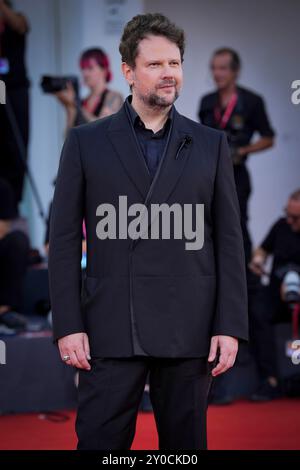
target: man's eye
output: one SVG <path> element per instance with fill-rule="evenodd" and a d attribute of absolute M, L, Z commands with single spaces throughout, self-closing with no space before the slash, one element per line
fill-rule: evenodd
<path fill-rule="evenodd" d="M 157 63 L 150 63 L 150 66 L 156 66 L 160 64 Z"/>

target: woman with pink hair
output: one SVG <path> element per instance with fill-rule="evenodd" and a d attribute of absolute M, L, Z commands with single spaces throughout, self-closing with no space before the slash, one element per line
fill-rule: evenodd
<path fill-rule="evenodd" d="M 119 110 L 123 103 L 123 96 L 118 92 L 108 88 L 108 83 L 113 79 L 108 56 L 101 48 L 92 48 L 86 50 L 81 54 L 79 62 L 84 85 L 90 90 L 88 96 L 78 102 L 75 91 L 71 82 L 67 83 L 67 88 L 61 91 L 56 93 L 56 95 L 65 108 L 67 116 L 67 131 L 74 126 L 93 121 L 100 118 L 111 115 Z"/>

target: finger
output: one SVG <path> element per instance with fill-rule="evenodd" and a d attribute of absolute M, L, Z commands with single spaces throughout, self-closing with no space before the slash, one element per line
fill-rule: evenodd
<path fill-rule="evenodd" d="M 224 363 L 219 363 L 215 369 L 213 369 L 212 374 L 214 376 L 220 375 L 221 374 L 225 372 L 230 368 L 231 368 L 234 362 L 234 361 L 231 360 L 229 359 Z"/>
<path fill-rule="evenodd" d="M 228 369 L 233 367 L 234 364 L 236 359 L 236 355 L 235 354 L 231 354 L 229 357 L 227 365 L 228 367 Z"/>
<path fill-rule="evenodd" d="M 261 274 L 259 269 L 256 268 L 258 267 L 251 265 L 249 267 L 252 272 L 257 275 L 260 275 Z"/>
<path fill-rule="evenodd" d="M 227 370 L 225 365 L 220 363 L 218 363 L 216 367 L 212 370 L 211 374 L 215 377 L 221 374 Z"/>
<path fill-rule="evenodd" d="M 212 371 L 212 375 L 215 376 L 220 374 L 226 371 L 227 369 L 227 365 L 229 354 L 223 351 L 220 356 L 219 361 L 217 365 Z"/>
<path fill-rule="evenodd" d="M 70 353 L 68 351 L 64 350 L 62 350 L 60 349 L 61 360 L 66 364 L 68 365 L 72 365 L 71 362 L 71 361 L 69 358 L 67 361 L 63 358 L 66 356 L 70 356 Z"/>
<path fill-rule="evenodd" d="M 214 336 L 211 340 L 210 350 L 209 354 L 208 361 L 211 362 L 215 359 L 217 351 L 218 342 L 217 338 L 214 338 Z"/>
<path fill-rule="evenodd" d="M 250 269 L 256 272 L 261 272 L 262 270 L 262 269 L 261 265 L 259 265 L 253 262 L 250 262 L 248 266 L 249 266 Z"/>
<path fill-rule="evenodd" d="M 65 346 L 64 346 L 58 342 L 58 345 L 59 353 L 62 361 L 64 357 L 65 356 L 69 356 L 69 354 Z"/>
<path fill-rule="evenodd" d="M 82 369 L 80 368 L 82 368 L 80 363 L 79 362 L 76 354 L 75 351 L 71 351 L 73 352 L 69 352 L 71 364 L 74 367 Z"/>
<path fill-rule="evenodd" d="M 90 350 L 88 336 L 86 335 L 84 335 L 83 340 L 83 345 L 85 353 L 86 356 L 89 361 L 91 358 L 90 354 Z"/>
<path fill-rule="evenodd" d="M 92 368 L 87 360 L 86 355 L 83 348 L 82 348 L 75 350 L 75 354 L 76 356 L 81 369 L 91 370 L 90 369 Z"/>
<path fill-rule="evenodd" d="M 71 81 L 68 81 L 67 84 L 67 88 L 71 91 L 75 90 L 74 89 L 73 84 Z"/>
<path fill-rule="evenodd" d="M 261 266 L 256 266 L 256 273 L 259 275 L 263 275 L 264 273 L 263 267 Z"/>

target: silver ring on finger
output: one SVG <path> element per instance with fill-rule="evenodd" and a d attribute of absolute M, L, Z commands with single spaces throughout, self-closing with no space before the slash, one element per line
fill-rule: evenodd
<path fill-rule="evenodd" d="M 65 362 L 69 360 L 70 360 L 70 356 L 68 355 L 64 355 L 62 358 L 63 361 Z"/>

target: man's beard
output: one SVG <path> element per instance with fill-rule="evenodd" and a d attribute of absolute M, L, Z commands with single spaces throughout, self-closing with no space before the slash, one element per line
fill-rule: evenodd
<path fill-rule="evenodd" d="M 150 107 L 159 108 L 164 108 L 168 107 L 176 101 L 179 96 L 177 89 L 175 89 L 174 99 L 171 102 L 164 97 L 158 95 L 154 93 L 149 94 L 146 98 L 147 101 L 145 101 Z"/>
<path fill-rule="evenodd" d="M 174 97 L 171 102 L 168 98 L 161 96 L 152 91 L 150 92 L 146 95 L 140 95 L 140 99 L 149 107 L 159 109 L 163 109 L 168 107 L 172 105 L 178 98 L 179 97 L 179 93 L 175 85 L 174 84 L 175 88 L 175 92 Z M 167 85 L 171 83 L 166 83 L 163 85 Z"/>

